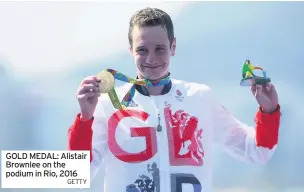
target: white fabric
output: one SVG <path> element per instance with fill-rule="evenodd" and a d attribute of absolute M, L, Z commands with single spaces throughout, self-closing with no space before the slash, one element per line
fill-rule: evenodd
<path fill-rule="evenodd" d="M 154 156 L 141 162 L 125 162 L 115 157 L 109 147 L 109 143 L 114 143 L 109 140 L 109 130 L 113 130 L 113 127 L 108 128 L 110 116 L 116 111 L 113 107 L 109 99 L 108 95 L 102 95 L 99 100 L 94 116 L 93 131 L 93 160 L 91 164 L 91 181 L 98 171 L 103 171 L 105 172 L 104 183 L 105 183 L 104 192 L 188 192 L 212 192 L 212 150 L 214 142 L 218 143 L 233 156 L 241 160 L 252 163 L 259 163 L 264 164 L 270 159 L 275 149 L 269 150 L 269 149 L 256 146 L 255 135 L 255 129 L 240 122 L 219 103 L 208 86 L 195 83 L 190 83 L 173 79 L 170 92 L 162 96 L 144 96 L 137 92 L 133 99 L 134 103 L 127 110 L 146 111 L 149 115 L 145 122 L 137 118 L 125 117 L 119 122 L 115 133 L 115 137 L 118 145 L 123 150 L 129 153 L 138 153 L 146 149 L 146 138 L 143 136 L 131 137 L 130 127 L 152 127 L 155 133 L 157 142 L 152 150 L 157 151 Z M 195 129 L 193 136 L 190 140 L 183 140 L 178 143 L 182 143 L 181 148 L 175 147 L 174 143 L 180 141 L 177 139 L 173 140 L 173 130 L 180 130 L 175 133 L 183 133 L 183 126 L 188 131 L 194 127 Z M 174 148 L 181 155 L 191 153 L 190 159 L 186 160 L 170 160 L 170 155 L 174 157 Z M 131 85 L 127 84 L 116 89 L 120 100 L 125 95 Z M 151 189 L 147 189 L 143 190 L 143 184 L 144 178 L 150 178 L 154 183 L 155 187 Z M 172 114 L 176 114 L 172 121 L 166 121 L 164 108 L 169 105 Z M 179 174 L 178 178 L 182 179 L 187 177 L 191 174 L 197 179 L 184 179 L 181 191 L 178 186 L 180 182 L 174 178 L 174 174 Z M 159 114 L 162 131 L 158 132 L 156 128 L 158 124 L 158 115 Z M 194 139 L 199 135 L 199 129 L 202 129 L 201 138 Z M 200 185 L 192 185 L 198 180 Z M 184 110 L 184 112 L 176 113 L 177 110 Z M 200 158 L 202 164 L 196 164 Z M 185 162 L 181 166 L 179 161 Z M 170 154 L 169 146 L 172 149 Z M 103 162 L 105 166 L 100 166 Z M 199 142 L 203 145 L 200 147 Z M 106 168 L 101 170 L 100 167 Z M 122 116 L 121 112 L 118 116 Z M 153 186 L 153 183 L 148 186 Z"/>

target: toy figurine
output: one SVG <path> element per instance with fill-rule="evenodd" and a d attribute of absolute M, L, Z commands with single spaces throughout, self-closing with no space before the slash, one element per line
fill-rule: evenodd
<path fill-rule="evenodd" d="M 249 86 L 257 84 L 266 84 L 270 82 L 272 80 L 266 76 L 266 72 L 260 67 L 251 65 L 250 60 L 246 60 L 244 64 L 243 65 L 242 72 L 242 76 L 243 78 L 240 83 L 241 86 Z M 263 77 L 255 75 L 253 71 L 257 69 L 262 70 L 263 74 Z"/>

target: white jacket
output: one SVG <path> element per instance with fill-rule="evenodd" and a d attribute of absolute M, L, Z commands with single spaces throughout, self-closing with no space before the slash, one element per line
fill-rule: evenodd
<path fill-rule="evenodd" d="M 94 114 L 92 147 L 91 178 L 92 180 L 98 171 L 105 171 L 104 192 L 212 192 L 212 157 L 213 143 L 217 142 L 227 151 L 240 160 L 255 163 L 266 163 L 271 157 L 276 148 L 257 147 L 255 129 L 240 122 L 217 101 L 210 88 L 205 85 L 194 83 L 189 83 L 173 79 L 170 92 L 161 96 L 145 96 L 136 91 L 133 101 L 126 111 L 118 111 L 114 109 L 107 95 L 101 95 Z M 125 95 L 131 85 L 127 84 L 116 89 L 119 99 Z M 162 127 L 162 131 L 157 131 L 158 124 Z M 104 164 L 105 170 L 100 170 L 102 162 Z"/>

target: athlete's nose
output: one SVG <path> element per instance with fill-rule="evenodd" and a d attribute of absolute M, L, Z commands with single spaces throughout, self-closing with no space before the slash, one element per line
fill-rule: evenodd
<path fill-rule="evenodd" d="M 156 58 L 155 54 L 150 52 L 147 57 L 146 59 L 146 63 L 150 65 L 152 65 L 156 64 Z"/>

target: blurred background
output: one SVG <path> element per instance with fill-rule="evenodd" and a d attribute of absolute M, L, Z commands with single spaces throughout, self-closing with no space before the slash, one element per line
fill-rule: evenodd
<path fill-rule="evenodd" d="M 304 54 L 304 2 L 194 2 L 146 3 L 59 2 L 0 2 L 0 149 L 62 150 L 67 148 L 67 131 L 79 110 L 75 95 L 78 85 L 84 77 L 95 74 L 108 67 L 119 70 L 130 76 L 135 76 L 135 66 L 128 52 L 128 42 L 127 35 L 129 18 L 137 10 L 148 6 L 161 8 L 171 14 L 174 21 L 177 40 L 177 55 L 172 58 L 171 71 L 173 78 L 204 83 L 212 87 L 224 105 L 243 122 L 254 126 L 253 118 L 258 106 L 248 88 L 239 86 L 242 63 L 249 58 L 254 65 L 262 66 L 271 78 L 277 89 L 282 109 L 282 118 L 280 130 L 279 145 L 271 161 L 265 166 L 245 164 L 237 161 L 226 154 L 220 148 L 216 148 L 214 182 L 215 192 L 304 192 L 304 128 L 303 124 L 304 110 L 303 68 Z M 60 189 L 0 189 L 1 192 L 56 191 L 77 191 Z M 101 192 L 103 186 L 101 175 L 98 175 L 91 185 L 90 192 Z"/>

